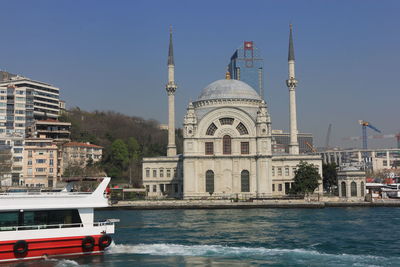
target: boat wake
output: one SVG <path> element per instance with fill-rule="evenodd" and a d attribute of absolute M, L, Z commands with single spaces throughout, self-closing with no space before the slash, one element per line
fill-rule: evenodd
<path fill-rule="evenodd" d="M 318 250 L 296 249 L 266 248 L 260 247 L 233 247 L 218 245 L 189 245 L 167 244 L 164 243 L 160 244 L 140 244 L 134 245 L 112 244 L 106 252 L 110 254 L 142 254 L 162 256 L 192 256 L 215 257 L 251 258 L 258 259 L 274 259 L 283 259 L 299 261 L 310 260 L 318 262 L 323 262 L 333 264 L 354 263 L 358 266 L 372 265 L 381 266 L 382 263 L 386 263 L 398 261 L 399 257 L 393 258 L 389 258 L 377 256 L 365 255 L 337 254 L 329 254 L 316 251 Z"/>
<path fill-rule="evenodd" d="M 54 266 L 57 267 L 70 267 L 79 266 L 81 265 L 77 262 L 73 260 L 65 259 L 61 259 L 63 260 L 56 260 L 57 262 L 58 263 Z"/>

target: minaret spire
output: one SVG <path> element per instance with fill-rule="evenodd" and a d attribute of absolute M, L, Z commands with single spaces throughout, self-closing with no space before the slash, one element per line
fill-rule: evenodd
<path fill-rule="evenodd" d="M 295 60 L 294 51 L 293 39 L 292 28 L 292 24 L 289 25 L 290 29 L 289 42 L 289 46 L 288 61 Z"/>
<path fill-rule="evenodd" d="M 170 26 L 170 40 L 169 44 L 168 61 L 168 65 L 174 65 L 174 60 L 173 49 L 172 32 L 172 26 Z"/>
<path fill-rule="evenodd" d="M 289 153 L 294 155 L 299 154 L 298 134 L 297 125 L 296 97 L 295 92 L 296 87 L 298 82 L 295 78 L 295 65 L 294 48 L 293 41 L 292 24 L 290 24 L 289 46 L 288 57 L 288 80 L 286 80 L 286 84 L 289 90 L 289 102 L 290 124 L 290 136 Z"/>
<path fill-rule="evenodd" d="M 175 83 L 174 76 L 174 71 L 175 69 L 173 52 L 172 31 L 172 26 L 170 26 L 170 38 L 168 56 L 168 82 L 166 86 L 166 90 L 168 95 L 168 139 L 167 156 L 176 156 L 175 131 L 175 120 L 174 101 L 174 97 L 177 87 Z"/>

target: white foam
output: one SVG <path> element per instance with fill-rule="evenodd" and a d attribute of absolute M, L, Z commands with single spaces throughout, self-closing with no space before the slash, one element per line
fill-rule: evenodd
<path fill-rule="evenodd" d="M 58 260 L 57 265 L 56 263 L 55 267 L 66 267 L 79 266 L 79 263 L 73 260 L 63 259 L 62 260 Z"/>
<path fill-rule="evenodd" d="M 167 244 L 163 243 L 159 244 L 145 244 L 129 245 L 115 244 L 113 243 L 107 251 L 107 253 L 114 254 L 142 254 L 164 256 L 205 256 L 228 257 L 235 257 L 239 256 L 244 257 L 277 256 L 293 256 L 296 258 L 308 258 L 310 257 L 331 260 L 341 260 L 345 259 L 356 262 L 377 261 L 387 260 L 388 258 L 376 256 L 364 255 L 338 254 L 328 254 L 316 251 L 317 250 L 295 249 L 265 248 L 261 247 L 231 247 L 219 245 L 189 245 Z"/>

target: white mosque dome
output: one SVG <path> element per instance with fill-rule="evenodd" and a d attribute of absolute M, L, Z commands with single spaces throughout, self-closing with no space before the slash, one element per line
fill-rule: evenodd
<path fill-rule="evenodd" d="M 199 97 L 198 96 L 198 101 L 220 99 L 238 99 L 257 100 L 261 101 L 262 100 L 257 92 L 249 85 L 241 81 L 232 79 L 225 79 L 221 80 L 218 80 L 210 84 L 203 89 Z"/>

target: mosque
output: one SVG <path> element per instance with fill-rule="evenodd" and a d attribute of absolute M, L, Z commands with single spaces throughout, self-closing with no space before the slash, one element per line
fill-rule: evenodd
<path fill-rule="evenodd" d="M 286 84 L 289 90 L 290 138 L 289 153 L 274 153 L 272 149 L 272 137 L 271 118 L 266 103 L 252 87 L 242 81 L 230 79 L 230 72 L 227 73 L 225 79 L 213 82 L 202 90 L 197 100 L 189 102 L 183 124 L 183 154 L 176 155 L 174 98 L 177 87 L 174 78 L 174 64 L 172 33 L 170 31 L 170 38 L 168 60 L 168 81 L 166 88 L 168 99 L 168 141 L 167 156 L 147 158 L 143 158 L 143 182 L 149 197 L 159 198 L 170 197 L 189 199 L 207 199 L 236 198 L 245 199 L 255 197 L 263 198 L 283 196 L 288 194 L 293 182 L 296 166 L 302 161 L 316 165 L 322 177 L 322 158 L 318 155 L 300 154 L 297 136 L 296 95 L 297 81 L 295 77 L 295 63 L 292 28 L 290 25 L 288 64 L 289 69 Z M 316 193 L 322 193 L 322 180 L 320 186 L 316 189 Z"/>

